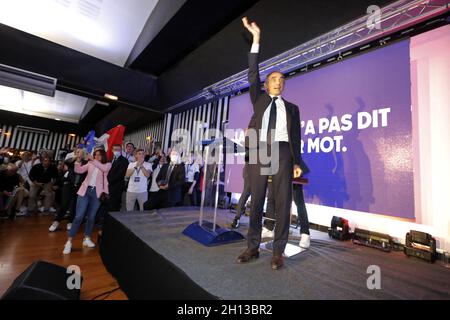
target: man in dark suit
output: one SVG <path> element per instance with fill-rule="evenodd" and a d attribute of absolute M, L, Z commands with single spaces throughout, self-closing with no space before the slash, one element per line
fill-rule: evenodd
<path fill-rule="evenodd" d="M 254 22 L 250 24 L 245 16 L 243 22 L 245 27 L 253 36 L 253 43 L 249 57 L 249 64 L 248 77 L 250 85 L 250 97 L 253 105 L 254 113 L 252 117 L 253 128 L 249 128 L 247 133 L 250 153 L 249 163 L 252 199 L 250 213 L 250 224 L 247 237 L 247 249 L 236 259 L 240 263 L 245 263 L 259 257 L 259 246 L 261 241 L 262 215 L 267 186 L 268 176 L 272 175 L 273 186 L 277 192 L 274 200 L 277 224 L 275 228 L 273 256 L 271 262 L 272 269 L 276 270 L 283 266 L 283 253 L 288 240 L 289 228 L 289 221 L 292 198 L 292 177 L 300 177 L 302 171 L 300 165 L 301 161 L 300 140 L 300 119 L 298 107 L 281 97 L 284 87 L 284 75 L 280 72 L 273 72 L 268 75 L 264 85 L 266 93 L 261 93 L 261 83 L 259 73 L 258 58 L 260 35 L 260 29 Z M 266 155 L 270 155 L 270 161 L 266 163 Z"/>
<path fill-rule="evenodd" d="M 111 168 L 107 176 L 108 181 L 109 193 L 110 197 L 109 204 L 109 212 L 120 211 L 121 207 L 122 194 L 125 189 L 125 183 L 124 179 L 128 165 L 128 161 L 122 154 L 122 148 L 120 144 L 113 145 L 113 152 L 114 156 L 112 160 Z"/>
<path fill-rule="evenodd" d="M 167 163 L 162 166 L 158 175 L 156 181 L 159 186 L 160 190 L 164 191 L 161 195 L 164 203 L 161 207 L 169 207 L 178 206 L 182 205 L 183 197 L 183 189 L 185 181 L 185 169 L 184 164 L 180 164 L 180 156 L 177 150 L 172 150 L 170 154 L 170 163 Z"/>

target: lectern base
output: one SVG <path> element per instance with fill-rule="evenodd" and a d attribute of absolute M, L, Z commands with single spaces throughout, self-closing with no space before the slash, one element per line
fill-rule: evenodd
<path fill-rule="evenodd" d="M 213 232 L 213 223 L 207 221 L 203 221 L 201 227 L 198 221 L 196 221 L 185 228 L 182 233 L 187 236 L 200 243 L 206 246 L 213 246 L 220 245 L 243 240 L 244 236 L 238 232 L 223 228 L 216 224 L 216 228 Z"/>

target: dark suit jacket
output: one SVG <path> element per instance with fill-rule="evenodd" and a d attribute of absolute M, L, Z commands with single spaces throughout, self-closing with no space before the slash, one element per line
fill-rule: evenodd
<path fill-rule="evenodd" d="M 249 53 L 249 61 L 248 80 L 250 84 L 249 91 L 254 113 L 249 123 L 249 128 L 256 129 L 259 142 L 259 130 L 261 129 L 263 116 L 267 108 L 271 102 L 271 97 L 266 93 L 261 93 L 261 82 L 259 74 L 258 57 L 258 53 Z M 301 153 L 300 120 L 299 110 L 297 106 L 283 98 L 286 110 L 287 129 L 292 159 L 294 164 L 299 165 L 303 172 L 306 173 L 310 171 L 302 159 Z"/>
<path fill-rule="evenodd" d="M 119 156 L 114 162 L 111 167 L 109 171 L 107 176 L 110 194 L 113 193 L 122 192 L 125 187 L 124 179 L 129 163 L 127 159 L 123 156 Z"/>
<path fill-rule="evenodd" d="M 184 187 L 185 179 L 185 169 L 184 164 L 178 164 L 174 166 L 174 167 L 170 176 L 169 183 L 169 188 L 167 194 L 169 201 L 174 203 L 178 202 L 182 200 L 182 188 Z M 167 173 L 169 166 L 168 162 L 162 166 L 156 179 L 157 184 L 166 179 Z"/>

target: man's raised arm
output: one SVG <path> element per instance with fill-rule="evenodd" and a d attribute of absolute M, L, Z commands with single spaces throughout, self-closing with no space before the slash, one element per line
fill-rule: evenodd
<path fill-rule="evenodd" d="M 260 93 L 261 87 L 261 83 L 259 73 L 258 58 L 260 38 L 260 30 L 255 22 L 249 23 L 247 16 L 242 19 L 244 27 L 253 35 L 253 41 L 251 50 L 249 54 L 249 62 L 248 79 L 250 86 L 249 90 L 252 103 L 256 103 L 256 101 Z"/>

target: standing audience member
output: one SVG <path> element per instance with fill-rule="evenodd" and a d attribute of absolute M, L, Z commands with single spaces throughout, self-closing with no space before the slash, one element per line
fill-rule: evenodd
<path fill-rule="evenodd" d="M 109 205 L 109 212 L 120 211 L 121 207 L 122 194 L 125 189 L 125 183 L 124 179 L 129 164 L 126 158 L 122 154 L 122 146 L 119 144 L 115 144 L 113 147 L 113 156 L 111 168 L 108 174 L 109 192 L 110 196 Z"/>
<path fill-rule="evenodd" d="M 76 211 L 76 206 L 77 194 L 82 182 L 86 178 L 86 173 L 80 174 L 75 172 L 74 164 L 76 159 L 81 159 L 83 165 L 87 164 L 84 154 L 84 150 L 78 149 L 73 153 L 66 157 L 61 192 L 62 193 L 60 206 L 57 211 L 54 221 L 49 228 L 50 233 L 56 231 L 62 221 L 66 216 L 68 212 L 69 214 L 67 218 L 68 222 L 66 227 L 67 231 L 70 231 Z"/>
<path fill-rule="evenodd" d="M 30 189 L 28 205 L 28 210 L 33 213 L 36 209 L 36 205 L 37 199 L 39 194 L 44 197 L 43 203 L 43 207 L 39 208 L 41 212 L 53 212 L 57 211 L 53 208 L 54 202 L 54 192 L 52 188 L 58 176 L 58 172 L 56 166 L 51 163 L 51 159 L 47 154 L 43 154 L 42 159 L 42 163 L 37 164 L 33 166 L 30 172 L 29 177 L 32 182 Z"/>
<path fill-rule="evenodd" d="M 190 201 L 191 206 L 197 206 L 197 199 L 196 190 L 198 189 L 199 183 L 200 171 L 199 166 L 196 160 L 193 152 L 192 151 L 185 166 L 186 171 L 185 176 L 186 174 L 186 180 L 184 188 L 184 194 L 187 194 Z"/>
<path fill-rule="evenodd" d="M 81 159 L 78 155 L 75 164 L 75 172 L 81 174 L 87 172 L 87 175 L 79 189 L 76 208 L 76 215 L 71 229 L 69 232 L 69 238 L 64 247 L 63 254 L 69 254 L 72 249 L 72 241 L 76 234 L 86 214 L 87 216 L 87 221 L 84 235 L 83 246 L 91 248 L 95 247 L 95 243 L 91 241 L 91 236 L 95 222 L 96 213 L 99 208 L 101 203 L 100 200 L 102 193 L 108 194 L 108 184 L 107 175 L 111 167 L 111 164 L 107 162 L 106 152 L 100 149 L 95 151 L 93 156 L 87 155 L 88 163 L 82 166 Z"/>
<path fill-rule="evenodd" d="M 144 161 L 144 149 L 138 149 L 135 154 L 136 161 L 129 164 L 126 172 L 126 176 L 129 180 L 126 196 L 126 207 L 127 211 L 133 211 L 136 201 L 138 202 L 140 211 L 144 211 L 144 204 L 148 199 L 148 179 L 152 170 L 151 164 Z"/>
<path fill-rule="evenodd" d="M 64 160 L 60 160 L 57 165 L 57 169 L 58 175 L 56 180 L 52 187 L 53 192 L 54 190 L 55 196 L 55 203 L 60 204 L 61 202 L 62 191 L 64 176 L 67 170 L 65 170 L 65 164 Z"/>
<path fill-rule="evenodd" d="M 167 161 L 166 157 L 164 153 L 161 153 L 159 157 L 159 163 L 154 166 L 153 169 L 150 180 L 149 198 L 145 205 L 145 210 L 151 210 L 160 208 L 164 201 L 163 196 L 165 193 L 165 191 L 160 189 L 157 182 L 157 178 L 161 169 Z"/>
<path fill-rule="evenodd" d="M 243 172 L 244 186 L 237 207 L 235 217 L 232 222 L 231 227 L 232 229 L 237 228 L 238 228 L 240 224 L 240 220 L 241 216 L 245 213 L 246 205 L 248 198 L 251 196 L 250 181 L 248 163 L 246 163 L 243 168 Z"/>
<path fill-rule="evenodd" d="M 124 155 L 128 162 L 135 162 L 136 160 L 134 156 L 133 156 L 135 148 L 134 144 L 130 142 L 128 142 L 125 147 L 125 151 L 126 151 L 125 155 Z"/>
<path fill-rule="evenodd" d="M 182 205 L 183 198 L 182 197 L 182 191 L 184 186 L 185 180 L 185 172 L 184 165 L 180 163 L 180 156 L 177 150 L 172 150 L 170 154 L 170 163 L 163 166 L 160 171 L 156 180 L 159 187 L 163 192 L 164 203 L 163 207 L 169 207 L 178 206 Z"/>

